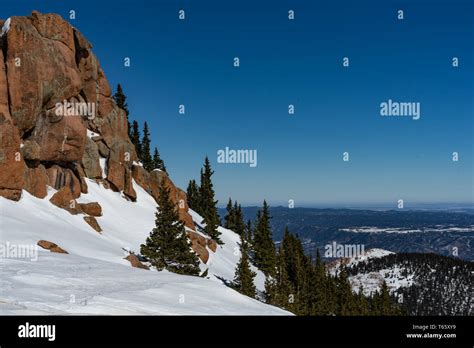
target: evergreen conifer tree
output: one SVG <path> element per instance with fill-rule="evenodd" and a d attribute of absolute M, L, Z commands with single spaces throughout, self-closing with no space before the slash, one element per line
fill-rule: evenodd
<path fill-rule="evenodd" d="M 357 315 L 366 316 L 370 314 L 370 308 L 369 303 L 366 297 L 364 294 L 363 286 L 361 285 L 358 292 L 357 297 L 357 303 L 358 307 L 357 310 Z"/>
<path fill-rule="evenodd" d="M 310 259 L 304 253 L 301 242 L 298 237 L 290 233 L 287 226 L 285 229 L 283 239 L 280 246 L 281 250 L 281 255 L 285 255 L 282 261 L 285 268 L 288 280 L 292 285 L 294 292 L 294 301 L 293 310 L 296 314 L 303 315 L 309 315 L 311 307 L 310 304 L 313 291 L 311 287 L 315 285 L 314 280 L 313 267 Z"/>
<path fill-rule="evenodd" d="M 202 222 L 206 224 L 204 231 L 219 244 L 224 244 L 219 237 L 221 233 L 217 229 L 219 225 L 220 221 L 217 208 L 217 200 L 215 200 L 215 194 L 211 178 L 214 172 L 212 171 L 208 157 L 206 155 L 204 166 L 201 172 L 201 182 L 199 190 L 200 203 L 202 216 L 204 220 Z"/>
<path fill-rule="evenodd" d="M 159 187 L 159 194 L 157 211 L 155 215 L 155 226 L 146 240 L 146 243 L 141 245 L 140 252 L 151 264 L 159 270 L 165 269 L 180 274 L 199 275 L 199 262 L 196 254 L 192 251 L 190 242 L 186 234 L 183 222 L 179 220 L 177 206 L 171 201 L 170 194 L 170 189 L 166 187 L 166 183 L 163 179 Z"/>
<path fill-rule="evenodd" d="M 127 120 L 128 132 L 129 137 L 131 140 L 131 128 L 129 120 L 128 121 L 129 115 L 129 111 L 128 106 L 126 102 L 126 97 L 124 93 L 123 94 L 122 86 L 118 83 L 116 91 L 113 97 L 114 100 L 118 107 L 119 107 L 125 111 L 126 116 Z"/>
<path fill-rule="evenodd" d="M 397 312 L 396 307 L 393 302 L 390 295 L 388 288 L 388 287 L 385 281 L 383 281 L 380 292 L 378 296 L 378 315 L 386 316 L 400 314 L 398 313 Z"/>
<path fill-rule="evenodd" d="M 234 205 L 230 197 L 228 203 L 226 207 L 227 213 L 224 219 L 224 227 L 233 231 L 241 236 L 245 233 L 246 226 L 244 220 L 243 213 L 240 205 L 235 200 Z"/>
<path fill-rule="evenodd" d="M 128 106 L 126 102 L 126 97 L 123 91 L 121 84 L 118 84 L 117 87 L 116 92 L 113 97 L 118 107 L 119 107 L 125 111 L 128 118 L 129 114 Z"/>
<path fill-rule="evenodd" d="M 337 314 L 343 316 L 354 315 L 356 305 L 355 302 L 355 297 L 352 291 L 351 285 L 349 281 L 347 271 L 345 267 L 342 262 L 336 279 L 337 291 Z"/>
<path fill-rule="evenodd" d="M 227 213 L 225 217 L 224 218 L 224 227 L 228 229 L 233 230 L 235 229 L 235 214 L 232 201 L 230 197 L 227 205 L 226 208 Z"/>
<path fill-rule="evenodd" d="M 251 247 L 253 244 L 253 232 L 252 223 L 250 219 L 247 222 L 245 230 L 245 238 Z"/>
<path fill-rule="evenodd" d="M 242 206 L 235 201 L 233 209 L 234 213 L 234 227 L 233 231 L 241 236 L 245 234 L 246 225 L 245 225 L 243 213 L 241 207 Z"/>
<path fill-rule="evenodd" d="M 269 208 L 265 200 L 262 209 L 257 215 L 257 221 L 254 233 L 253 243 L 254 257 L 254 261 L 257 267 L 267 276 L 271 276 L 275 274 L 276 259 L 276 255 L 270 224 Z"/>
<path fill-rule="evenodd" d="M 315 285 L 313 289 L 313 296 L 312 307 L 311 311 L 313 315 L 325 315 L 329 314 L 327 301 L 326 286 L 327 279 L 326 278 L 326 272 L 325 267 L 321 259 L 320 254 L 317 248 L 316 259 L 314 269 L 314 277 Z"/>
<path fill-rule="evenodd" d="M 187 198 L 189 207 L 195 211 L 199 214 L 202 215 L 200 211 L 200 205 L 199 188 L 197 185 L 195 180 L 190 180 L 187 189 Z"/>
<path fill-rule="evenodd" d="M 265 285 L 266 302 L 294 312 L 295 308 L 295 293 L 294 288 L 288 278 L 285 260 L 286 257 L 284 248 L 280 247 L 276 256 L 276 271 L 274 277 L 270 276 L 266 278 Z"/>
<path fill-rule="evenodd" d="M 135 145 L 135 149 L 138 157 L 141 161 L 142 148 L 141 144 L 139 127 L 138 123 L 135 119 L 132 124 L 131 136 L 130 137 L 131 142 Z"/>
<path fill-rule="evenodd" d="M 153 169 L 158 169 L 166 173 L 167 173 L 166 168 L 163 161 L 160 156 L 157 148 L 155 146 L 154 151 L 154 152 L 152 160 L 153 165 Z"/>
<path fill-rule="evenodd" d="M 325 290 L 326 292 L 326 296 L 327 314 L 330 315 L 337 315 L 338 310 L 337 305 L 337 296 L 338 294 L 337 289 L 336 278 L 329 275 L 327 275 L 326 282 Z"/>
<path fill-rule="evenodd" d="M 300 315 L 311 315 L 313 310 L 313 305 L 315 302 L 314 289 L 317 283 L 316 284 L 315 270 L 310 257 L 303 255 L 300 262 L 299 271 L 300 274 L 299 279 L 299 283 L 297 295 L 298 311 Z"/>
<path fill-rule="evenodd" d="M 150 135 L 147 122 L 145 120 L 143 130 L 143 137 L 141 143 L 141 154 L 140 158 L 143 164 L 143 167 L 148 171 L 154 170 L 153 169 L 153 162 L 150 150 Z"/>
<path fill-rule="evenodd" d="M 254 280 L 256 273 L 252 271 L 250 267 L 250 263 L 248 253 L 248 247 L 247 243 L 245 239 L 241 238 L 240 253 L 240 260 L 236 268 L 235 275 L 233 283 L 236 290 L 249 297 L 255 298 L 256 293 L 256 289 L 254 284 Z"/>

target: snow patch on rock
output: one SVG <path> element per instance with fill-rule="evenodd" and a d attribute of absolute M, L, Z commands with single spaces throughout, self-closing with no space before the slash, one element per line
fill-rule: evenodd
<path fill-rule="evenodd" d="M 100 157 L 99 160 L 99 164 L 101 168 L 102 174 L 102 178 L 106 178 L 107 177 L 106 172 L 107 174 L 107 159 L 103 157 Z"/>
<path fill-rule="evenodd" d="M 88 138 L 92 139 L 92 137 L 96 137 L 101 135 L 99 134 L 94 132 L 88 129 L 87 130 L 87 134 Z"/>
<path fill-rule="evenodd" d="M 11 18 L 8 18 L 4 23 L 4 24 L 0 33 L 0 37 L 2 37 L 6 34 L 7 34 L 10 29 L 11 22 Z"/>

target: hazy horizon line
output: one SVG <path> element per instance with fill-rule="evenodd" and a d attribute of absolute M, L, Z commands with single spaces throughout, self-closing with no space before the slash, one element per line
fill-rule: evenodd
<path fill-rule="evenodd" d="M 405 203 L 405 208 L 398 208 L 396 203 L 377 203 L 379 202 L 371 203 L 307 203 L 296 205 L 291 208 L 287 204 L 267 202 L 271 208 L 281 208 L 294 209 L 299 208 L 314 209 L 337 208 L 360 209 L 381 208 L 385 208 L 391 210 L 410 210 L 418 208 L 429 208 L 436 209 L 451 208 L 449 209 L 458 208 L 469 208 L 474 209 L 474 202 L 421 202 Z M 240 203 L 243 208 L 260 208 L 262 204 L 251 203 L 245 204 Z M 218 205 L 218 209 L 226 208 L 226 205 Z"/>

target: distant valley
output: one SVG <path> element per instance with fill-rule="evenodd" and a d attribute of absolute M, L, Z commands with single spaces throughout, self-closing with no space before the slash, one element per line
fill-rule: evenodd
<path fill-rule="evenodd" d="M 351 209 L 329 209 L 272 207 L 270 211 L 272 217 L 271 222 L 274 238 L 277 242 L 281 239 L 286 225 L 292 233 L 298 234 L 304 243 L 307 252 L 315 254 L 317 247 L 323 255 L 325 245 L 333 243 L 364 245 L 365 249 L 380 248 L 396 252 L 436 253 L 441 255 L 458 257 L 470 261 L 474 260 L 474 215 L 472 209 L 442 210 L 407 210 L 403 211 L 389 210 L 383 211 Z M 254 220 L 259 207 L 243 207 L 243 212 L 246 219 Z M 225 215 L 225 208 L 219 211 L 222 219 Z"/>

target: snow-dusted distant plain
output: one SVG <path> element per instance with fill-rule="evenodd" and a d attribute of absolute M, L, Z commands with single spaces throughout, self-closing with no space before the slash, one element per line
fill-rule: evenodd
<path fill-rule="evenodd" d="M 290 313 L 242 295 L 226 286 L 223 282 L 232 280 L 238 259 L 239 236 L 232 231 L 220 228 L 225 245 L 218 247 L 216 253 L 210 252 L 208 263 L 200 265 L 202 271 L 208 270 L 208 278 L 178 275 L 166 271 L 146 270 L 134 268 L 124 258 L 127 254 L 124 249 L 137 252 L 153 227 L 156 204 L 153 198 L 134 182 L 138 202 L 130 202 L 122 198 L 121 194 L 107 189 L 91 180 L 87 180 L 89 193 L 81 195 L 78 202 L 99 202 L 102 207 L 103 216 L 96 218 L 103 230 L 100 235 L 83 220 L 83 215 L 72 215 L 50 203 L 49 199 L 56 191 L 50 188 L 46 199 L 38 199 L 24 191 L 20 201 L 16 202 L 0 197 L 0 243 L 12 245 L 35 245 L 40 240 L 52 241 L 70 254 L 57 254 L 38 248 L 37 259 L 30 258 L 2 257 L 0 263 L 0 315 L 55 314 L 194 315 L 292 315 Z M 256 285 L 259 290 L 263 290 L 264 274 L 257 270 Z M 202 220 L 196 213 L 191 213 L 197 224 Z"/>
<path fill-rule="evenodd" d="M 474 225 L 465 228 L 448 226 L 441 225 L 433 228 L 414 229 L 396 228 L 387 228 L 369 227 L 347 228 L 339 229 L 339 231 L 347 232 L 360 233 L 395 233 L 400 234 L 425 232 L 426 233 L 431 232 L 429 233 L 436 232 L 474 232 Z"/>

